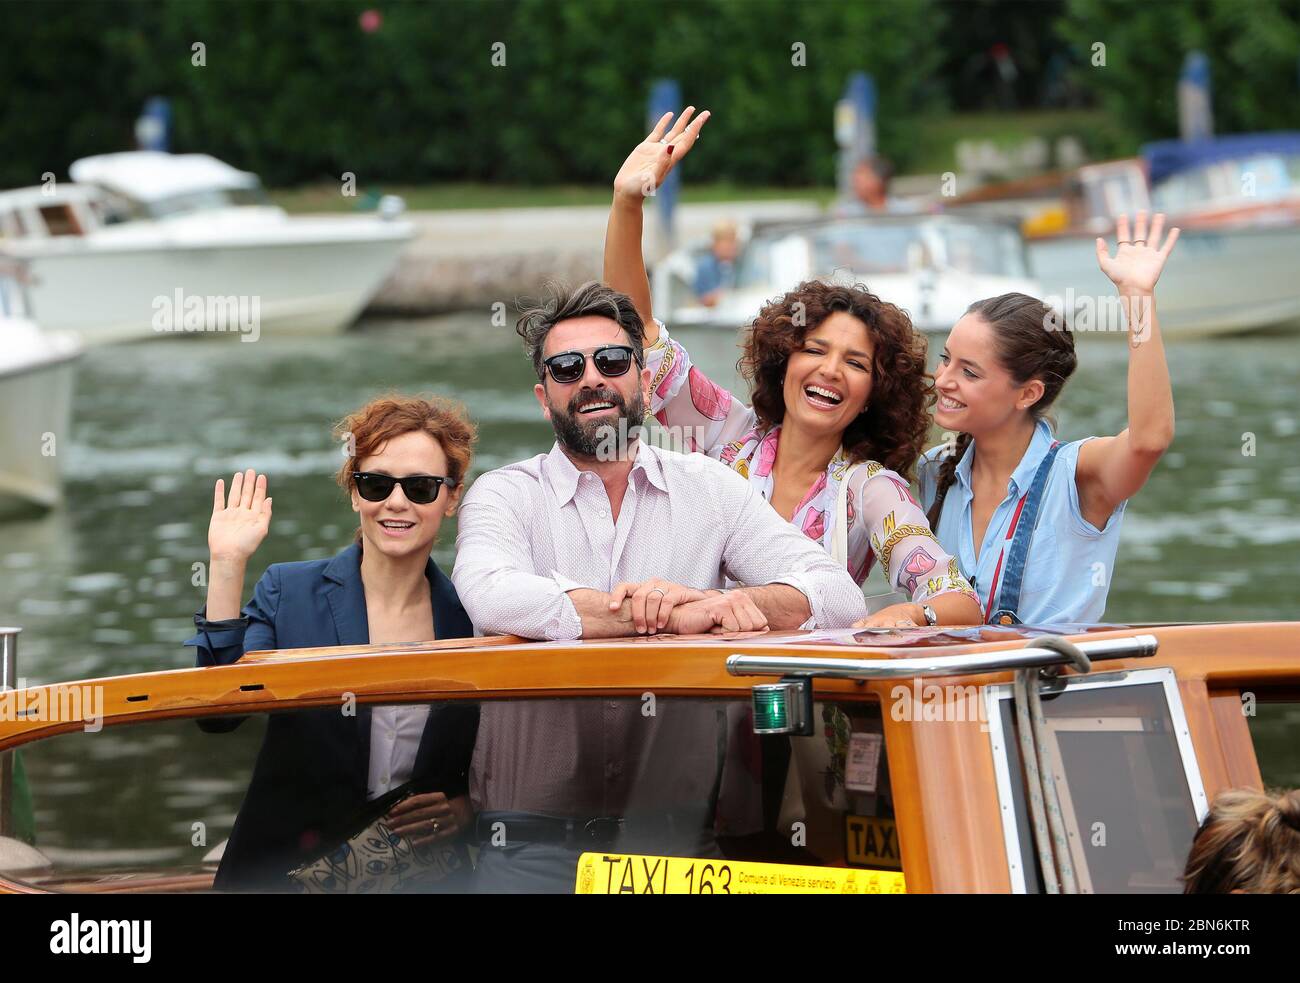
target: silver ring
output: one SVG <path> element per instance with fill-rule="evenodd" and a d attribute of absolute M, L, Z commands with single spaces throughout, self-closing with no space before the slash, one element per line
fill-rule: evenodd
<path fill-rule="evenodd" d="M 665 138 L 660 138 L 659 143 L 662 144 L 667 144 L 669 141 Z"/>
<path fill-rule="evenodd" d="M 661 596 L 666 597 L 666 591 L 660 588 L 653 588 L 647 593 L 653 593 L 657 592 L 661 594 Z"/>
<path fill-rule="evenodd" d="M 438 821 L 430 819 L 429 821 L 433 830 L 436 832 L 440 829 L 440 825 Z"/>
<path fill-rule="evenodd" d="M 1133 244 L 1133 240 L 1118 240 L 1116 244 Z"/>
<path fill-rule="evenodd" d="M 1146 244 L 1147 240 L 1145 239 L 1138 239 L 1131 242 L 1134 244 Z"/>

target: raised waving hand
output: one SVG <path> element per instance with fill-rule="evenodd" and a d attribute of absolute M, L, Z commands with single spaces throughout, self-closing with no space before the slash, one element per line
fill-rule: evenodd
<path fill-rule="evenodd" d="M 218 478 L 214 490 L 214 501 L 208 536 L 209 549 L 213 559 L 238 560 L 245 561 L 253 555 L 268 533 L 273 501 L 267 497 L 267 478 L 250 469 L 246 472 L 233 474 L 228 500 L 224 493 L 224 481 Z"/>
<path fill-rule="evenodd" d="M 224 480 L 217 479 L 208 536 L 210 555 L 206 617 L 212 621 L 230 620 L 240 617 L 245 566 L 268 533 L 272 510 L 272 501 L 267 495 L 267 477 L 250 470 L 233 475 L 228 498 L 225 492 Z"/>
<path fill-rule="evenodd" d="M 647 346 L 658 339 L 658 330 L 653 320 L 651 293 L 642 251 L 643 201 L 656 191 L 672 168 L 691 150 L 710 114 L 707 110 L 692 118 L 695 113 L 694 107 L 688 106 L 673 122 L 674 114 L 666 113 L 626 158 L 615 177 L 613 202 L 607 228 L 604 253 L 604 280 L 612 287 L 629 295 L 645 325 Z"/>
<path fill-rule="evenodd" d="M 1162 246 L 1161 239 L 1164 230 L 1165 218 L 1164 213 L 1157 213 L 1151 220 L 1149 231 L 1146 211 L 1136 213 L 1131 236 L 1128 215 L 1119 215 L 1116 224 L 1117 246 L 1115 257 L 1110 257 L 1108 246 L 1103 238 L 1096 239 L 1096 250 L 1100 268 L 1115 285 L 1121 294 L 1151 294 L 1181 231 L 1176 227 L 1172 229 Z"/>
<path fill-rule="evenodd" d="M 709 111 L 704 111 L 692 120 L 696 109 L 688 105 L 673 123 L 674 113 L 665 113 L 641 143 L 634 148 L 620 168 L 614 182 L 615 196 L 638 201 L 653 194 L 676 164 L 688 153 L 698 138 L 701 129 L 710 117 Z"/>

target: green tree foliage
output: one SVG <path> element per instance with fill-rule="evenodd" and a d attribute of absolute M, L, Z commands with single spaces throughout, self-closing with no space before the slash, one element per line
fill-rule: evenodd
<path fill-rule="evenodd" d="M 1300 124 L 1300 0 L 1068 0 L 1065 13 L 1058 23 L 1058 35 L 1076 51 L 1079 83 L 1094 92 L 1107 110 L 1125 122 L 1129 129 L 1151 140 L 1178 136 L 1177 82 L 1186 54 L 1200 49 L 1210 60 L 1216 132 L 1225 133 L 1297 128 Z M 1095 42 L 1105 43 L 1105 67 L 1093 67 L 1090 55 Z"/>
<path fill-rule="evenodd" d="M 851 70 L 867 70 L 878 80 L 880 148 L 906 166 L 918 120 L 945 107 L 942 88 L 934 82 L 944 13 L 936 0 L 866 3 L 861 0 L 347 0 L 142 0 L 126 4 L 92 0 L 0 3 L 0 30 L 9 50 L 0 63 L 0 185 L 31 184 L 47 169 L 61 175 L 78 155 L 130 148 L 135 118 L 147 96 L 166 95 L 174 108 L 174 150 L 209 152 L 281 186 L 356 172 L 359 181 L 473 180 L 531 183 L 604 181 L 645 126 L 646 95 L 654 78 L 677 78 L 686 98 L 717 113 L 687 167 L 716 181 L 800 185 L 834 180 L 833 108 Z M 381 30 L 366 34 L 357 19 L 370 6 L 382 12 Z M 805 45 L 806 67 L 792 64 L 796 42 Z M 195 66 L 194 44 L 203 44 L 203 66 Z"/>

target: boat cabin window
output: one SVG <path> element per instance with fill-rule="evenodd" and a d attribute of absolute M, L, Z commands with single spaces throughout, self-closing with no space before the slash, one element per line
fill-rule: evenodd
<path fill-rule="evenodd" d="M 1144 179 L 1137 168 L 1124 168 L 1090 175 L 1084 179 L 1084 190 L 1087 213 L 1091 220 L 1108 222 L 1121 214 L 1134 214 L 1149 207 L 1148 195 Z"/>
<path fill-rule="evenodd" d="M 12 238 L 22 238 L 28 233 L 20 211 L 13 209 L 0 210 L 0 236 Z"/>
<path fill-rule="evenodd" d="M 486 702 L 449 701 L 376 707 L 343 700 L 342 706 L 225 717 L 171 719 L 65 732 L 0 755 L 0 876 L 25 884 L 65 892 L 134 887 L 158 891 L 248 890 L 291 893 L 529 891 L 572 893 L 581 883 L 580 855 L 652 857 L 642 866 L 621 868 L 617 885 L 598 872 L 587 878 L 587 889 L 660 890 L 670 870 L 676 891 L 743 893 L 754 863 L 827 870 L 824 888 L 901 891 L 892 799 L 878 705 L 851 701 L 816 704 L 816 732 L 810 738 L 755 734 L 747 689 L 728 699 L 639 696 Z M 389 812 L 405 792 L 450 798 L 416 806 L 446 817 L 452 809 L 465 835 L 428 841 L 424 826 L 394 839 Z"/>
<path fill-rule="evenodd" d="M 1300 730 L 1300 694 L 1271 694 L 1266 691 L 1242 693 L 1243 713 L 1247 720 L 1264 788 L 1291 789 L 1300 788 L 1300 747 L 1294 737 Z"/>
<path fill-rule="evenodd" d="M 942 231 L 946 255 L 946 265 L 959 271 L 975 275 L 1028 276 L 1023 243 L 1019 234 L 1011 229 L 955 224 L 945 226 Z"/>
<path fill-rule="evenodd" d="M 1082 893 L 1182 893 L 1181 877 L 1191 843 L 1207 805 L 1172 670 L 1160 669 L 1068 679 L 1057 693 L 1043 695 L 1042 703 L 1051 761 L 1079 888 Z M 1009 686 L 990 687 L 990 728 L 1004 816 L 1004 838 L 1014 890 L 1036 893 L 1044 891 L 1027 798 L 1015 709 Z"/>
<path fill-rule="evenodd" d="M 1239 207 L 1259 202 L 1275 201 L 1295 194 L 1300 184 L 1300 155 L 1263 154 L 1237 160 L 1219 161 L 1172 175 L 1152 190 L 1153 207 L 1176 214 L 1216 205 L 1223 207 Z"/>
<path fill-rule="evenodd" d="M 250 205 L 262 205 L 267 203 L 267 197 L 260 187 L 226 189 L 220 188 L 205 189 L 166 197 L 147 203 L 147 213 L 154 218 L 162 218 L 208 210 Z"/>
<path fill-rule="evenodd" d="M 71 206 L 67 204 L 53 204 L 39 207 L 39 211 L 49 236 L 73 236 L 82 235 L 83 231 Z"/>
<path fill-rule="evenodd" d="M 828 275 L 838 269 L 860 274 L 906 272 L 910 267 L 910 256 L 918 252 L 914 245 L 924 252 L 927 246 L 918 226 L 896 225 L 846 224 L 841 226 L 828 226 L 818 231 L 811 239 L 813 272 L 818 275 Z"/>
<path fill-rule="evenodd" d="M 1180 214 L 1202 205 L 1214 197 L 1211 187 L 1210 174 L 1206 169 L 1198 169 L 1172 176 L 1155 187 L 1152 192 L 1152 208 L 1175 215 Z"/>

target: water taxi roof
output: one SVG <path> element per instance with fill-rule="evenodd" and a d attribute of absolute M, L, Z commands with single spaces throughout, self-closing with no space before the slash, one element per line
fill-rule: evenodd
<path fill-rule="evenodd" d="M 1262 133 L 1234 134 L 1186 142 L 1178 140 L 1152 142 L 1142 146 L 1141 154 L 1148 164 L 1151 183 L 1156 184 L 1177 173 L 1220 161 L 1238 159 L 1264 154 L 1300 155 L 1300 130 Z"/>
<path fill-rule="evenodd" d="M 260 183 L 256 175 L 236 169 L 206 154 L 187 154 L 177 155 L 153 151 L 133 151 L 87 157 L 74 162 L 68 170 L 74 181 L 100 185 L 140 201 L 154 201 L 203 190 L 256 188 Z"/>

